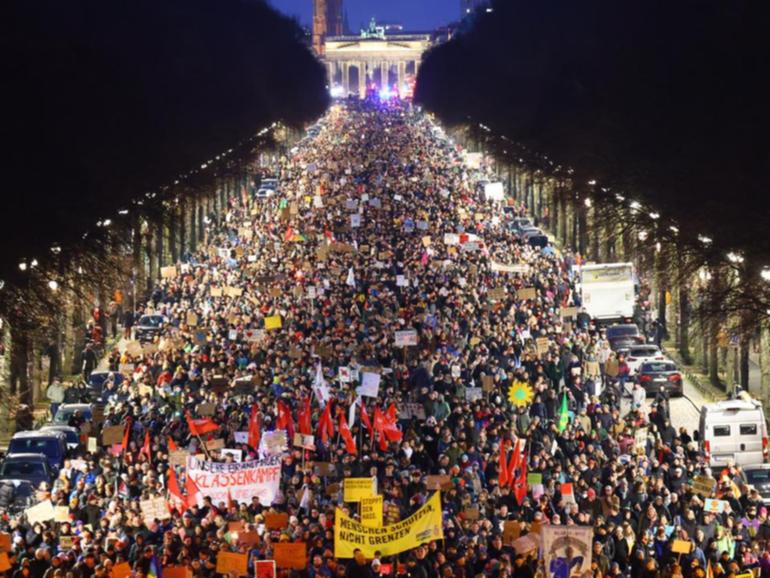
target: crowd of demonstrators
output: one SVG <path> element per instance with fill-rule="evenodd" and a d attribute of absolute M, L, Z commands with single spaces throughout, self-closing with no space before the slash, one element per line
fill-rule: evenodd
<path fill-rule="evenodd" d="M 522 244 L 507 224 L 522 208 L 485 202 L 460 151 L 427 117 L 409 106 L 351 102 L 332 109 L 320 122 L 319 135 L 303 140 L 280 161 L 278 193 L 268 199 L 235 198 L 220 221 L 209 225 L 203 247 L 158 284 L 140 311 L 125 313 L 164 315 L 167 321 L 153 343 L 130 344 L 110 361 L 128 377 L 122 384 L 105 383 L 103 419 L 91 424 L 73 415 L 86 440 L 111 426 L 125 426 L 122 442 L 108 446 L 84 444 L 37 497 L 67 511 L 66 519 L 30 522 L 25 514 L 3 516 L 0 527 L 11 539 L 3 574 L 15 578 L 123 578 L 126 561 L 135 576 L 157 575 L 159 567 L 186 566 L 195 578 L 212 577 L 221 552 L 248 552 L 251 576 L 257 560 L 271 559 L 277 542 L 306 542 L 307 568 L 291 571 L 299 576 L 369 578 L 386 573 L 417 578 L 532 577 L 552 570 L 538 565 L 537 541 L 520 539 L 549 525 L 594 527 L 592 577 L 731 576 L 751 569 L 770 577 L 770 519 L 757 493 L 746 485 L 739 468 L 710 472 L 688 431 L 673 429 L 666 402 L 646 406 L 643 391 L 626 404 L 605 369 L 616 361 L 599 329 L 563 313 L 578 304 L 572 268 L 578 257 Z M 426 476 L 448 476 L 441 495 L 445 539 L 422 544 L 396 557 L 339 559 L 334 554 L 335 505 L 356 519 L 358 513 L 335 486 L 345 478 L 375 476 L 389 519 L 405 519 L 432 496 Z M 315 451 L 290 448 L 281 455 L 280 489 L 273 503 L 211 499 L 185 479 L 185 466 L 169 464 L 171 452 L 208 453 L 213 460 L 232 461 L 233 457 L 208 448 L 220 445 L 241 451 L 244 460 L 260 458 L 265 435 L 295 426 L 315 434 Z M 694 494 L 690 481 L 709 474 L 718 480 L 713 495 L 729 504 L 721 514 L 705 511 L 705 496 Z M 170 519 L 146 519 L 140 510 L 141 499 L 168 497 Z M 355 393 L 365 368 L 381 377 L 376 399 Z M 396 331 L 417 330 L 417 345 L 396 348 Z M 265 529 L 266 515 L 277 511 L 289 514 L 284 528 Z M 260 538 L 244 544 L 229 527 L 240 520 L 241 534 L 255 531 Z M 691 553 L 674 553 L 675 539 L 692 543 Z M 508 394 L 513 384 L 524 397 L 520 404 Z M 569 565 L 556 571 L 558 578 L 574 576 Z M 327 408 L 334 412 L 331 425 L 324 421 Z M 190 426 L 206 430 L 191 436 Z"/>

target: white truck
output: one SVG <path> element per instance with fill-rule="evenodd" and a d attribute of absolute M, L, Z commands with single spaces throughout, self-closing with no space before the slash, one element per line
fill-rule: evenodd
<path fill-rule="evenodd" d="M 607 263 L 603 264 L 585 264 L 580 269 L 580 288 L 582 305 L 585 310 L 592 318 L 603 321 L 608 320 L 633 317 L 635 302 L 635 288 L 633 267 L 632 263 Z"/>

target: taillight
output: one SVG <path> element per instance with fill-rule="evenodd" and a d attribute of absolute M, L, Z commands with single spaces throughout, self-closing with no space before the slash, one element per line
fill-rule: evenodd
<path fill-rule="evenodd" d="M 677 373 L 669 375 L 668 380 L 671 381 L 681 381 L 681 375 Z"/>
<path fill-rule="evenodd" d="M 639 382 L 648 382 L 652 381 L 652 377 L 649 375 L 642 375 L 639 380 L 641 381 Z"/>
<path fill-rule="evenodd" d="M 658 356 L 653 359 L 657 360 L 662 360 L 666 359 L 662 356 Z"/>
<path fill-rule="evenodd" d="M 710 461 L 710 456 L 711 458 L 710 451 L 710 441 L 706 440 L 703 443 L 704 452 L 704 456 L 706 460 L 706 461 Z"/>
<path fill-rule="evenodd" d="M 768 457 L 768 438 L 763 436 L 762 440 L 763 456 L 763 460 L 766 461 Z"/>
<path fill-rule="evenodd" d="M 627 360 L 627 361 L 632 362 L 632 361 L 636 361 L 636 358 L 634 357 L 629 357 Z"/>

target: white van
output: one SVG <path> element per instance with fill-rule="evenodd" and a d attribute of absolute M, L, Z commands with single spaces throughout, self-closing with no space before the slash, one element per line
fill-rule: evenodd
<path fill-rule="evenodd" d="M 704 405 L 701 410 L 699 432 L 700 448 L 710 466 L 724 466 L 730 461 L 737 465 L 749 465 L 763 463 L 767 458 L 768 444 L 767 429 L 762 404 L 745 394 L 737 399 L 732 399 Z"/>

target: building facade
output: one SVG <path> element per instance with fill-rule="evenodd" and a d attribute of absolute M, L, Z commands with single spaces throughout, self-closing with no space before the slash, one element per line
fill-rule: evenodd
<path fill-rule="evenodd" d="M 318 56 L 324 56 L 325 41 L 328 36 L 341 36 L 344 31 L 344 24 L 342 0 L 314 0 L 313 8 L 312 45 L 314 50 Z"/>
<path fill-rule="evenodd" d="M 387 92 L 393 90 L 402 95 L 410 92 L 419 68 L 423 52 L 431 46 L 431 34 L 387 34 L 383 26 L 377 26 L 373 20 L 369 28 L 357 36 L 327 36 L 324 47 L 324 61 L 327 65 L 329 84 L 333 92 L 340 96 L 356 94 L 361 98 L 366 97 L 367 90 L 374 89 Z"/>

